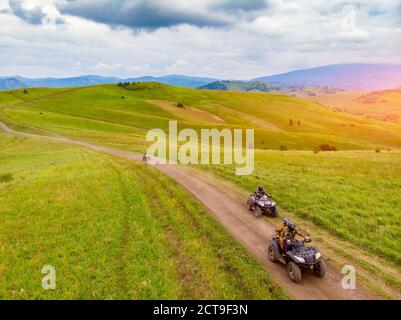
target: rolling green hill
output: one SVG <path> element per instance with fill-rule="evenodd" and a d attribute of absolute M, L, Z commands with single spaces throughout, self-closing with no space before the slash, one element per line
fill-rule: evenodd
<path fill-rule="evenodd" d="M 337 111 L 316 103 L 289 96 L 260 93 L 246 93 L 222 91 L 211 91 L 173 87 L 156 83 L 136 83 L 127 88 L 109 85 L 71 89 L 64 92 L 60 89 L 29 89 L 29 94 L 23 94 L 21 90 L 0 93 L 0 118 L 11 125 L 16 125 L 28 130 L 39 131 L 84 139 L 104 144 L 119 144 L 129 149 L 143 150 L 145 147 L 143 138 L 148 130 L 155 127 L 167 130 L 168 120 L 178 119 L 180 128 L 189 127 L 197 129 L 206 127 L 221 128 L 255 128 L 255 147 L 263 149 L 279 149 L 281 145 L 293 150 L 312 150 L 320 144 L 330 144 L 339 149 L 373 149 L 377 147 L 397 148 L 401 146 L 401 125 L 396 123 L 386 123 Z M 178 108 L 176 103 L 182 103 L 185 108 Z M 40 98 L 48 94 L 49 98 Z"/>

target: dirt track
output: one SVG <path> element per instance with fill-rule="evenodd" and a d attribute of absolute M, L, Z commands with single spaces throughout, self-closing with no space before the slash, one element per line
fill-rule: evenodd
<path fill-rule="evenodd" d="M 344 290 L 341 286 L 342 275 L 329 264 L 325 279 L 316 278 L 313 274 L 305 274 L 301 283 L 295 284 L 288 278 L 285 267 L 280 264 L 272 263 L 267 256 L 267 246 L 269 238 L 274 232 L 274 225 L 263 219 L 258 219 L 251 215 L 245 207 L 244 200 L 237 197 L 235 193 L 220 189 L 218 183 L 194 173 L 192 169 L 176 165 L 154 165 L 157 169 L 171 177 L 197 198 L 230 233 L 244 245 L 263 265 L 268 271 L 294 299 L 375 299 L 375 296 L 360 286 L 355 290 Z M 43 138 L 79 145 L 93 150 L 134 160 L 141 160 L 141 156 L 132 152 L 124 151 L 97 146 L 84 142 L 64 138 L 60 138 L 17 132 L 8 127 L 0 121 L 0 127 L 6 132 L 30 137 Z M 278 224 L 277 219 L 273 223 Z"/>

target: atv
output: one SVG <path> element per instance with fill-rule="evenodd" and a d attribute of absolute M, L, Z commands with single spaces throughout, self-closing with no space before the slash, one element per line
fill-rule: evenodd
<path fill-rule="evenodd" d="M 142 158 L 143 162 L 149 162 L 151 159 L 149 155 L 146 154 L 142 156 L 144 157 Z"/>
<path fill-rule="evenodd" d="M 247 202 L 247 207 L 250 211 L 254 212 L 255 216 L 258 217 L 262 216 L 264 214 L 268 214 L 273 217 L 277 217 L 279 212 L 278 213 L 278 208 L 276 202 L 272 199 L 271 195 L 265 195 L 258 199 L 255 195 L 256 194 L 253 194 L 248 197 Z"/>
<path fill-rule="evenodd" d="M 290 279 L 295 282 L 300 282 L 302 278 L 302 272 L 312 270 L 315 275 L 321 278 L 325 277 L 326 269 L 326 265 L 318 248 L 314 247 L 306 247 L 304 244 L 312 241 L 306 237 L 303 241 L 297 240 L 286 239 L 286 252 L 283 252 L 280 247 L 278 237 L 274 236 L 268 248 L 268 253 L 269 259 L 273 262 L 281 261 L 280 262 L 287 266 L 287 272 Z"/>

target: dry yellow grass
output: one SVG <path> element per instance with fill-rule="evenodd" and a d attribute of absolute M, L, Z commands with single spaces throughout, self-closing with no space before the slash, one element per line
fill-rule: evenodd
<path fill-rule="evenodd" d="M 397 89 L 393 90 L 388 90 L 368 93 L 356 92 L 338 92 L 334 94 L 318 94 L 315 96 L 307 97 L 307 99 L 356 115 L 366 116 L 367 117 L 380 120 L 401 122 L 401 89 Z"/>

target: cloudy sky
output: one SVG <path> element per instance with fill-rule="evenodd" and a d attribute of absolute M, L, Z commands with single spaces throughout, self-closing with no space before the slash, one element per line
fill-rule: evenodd
<path fill-rule="evenodd" d="M 0 76 L 19 75 L 32 77 L 53 76 L 70 76 L 86 74 L 110 75 L 124 77 L 130 76 L 179 74 L 225 78 L 247 79 L 297 69 L 336 63 L 352 62 L 401 64 L 401 0 L 344 0 L 323 1 L 319 0 L 111 0 L 0 0 Z"/>

